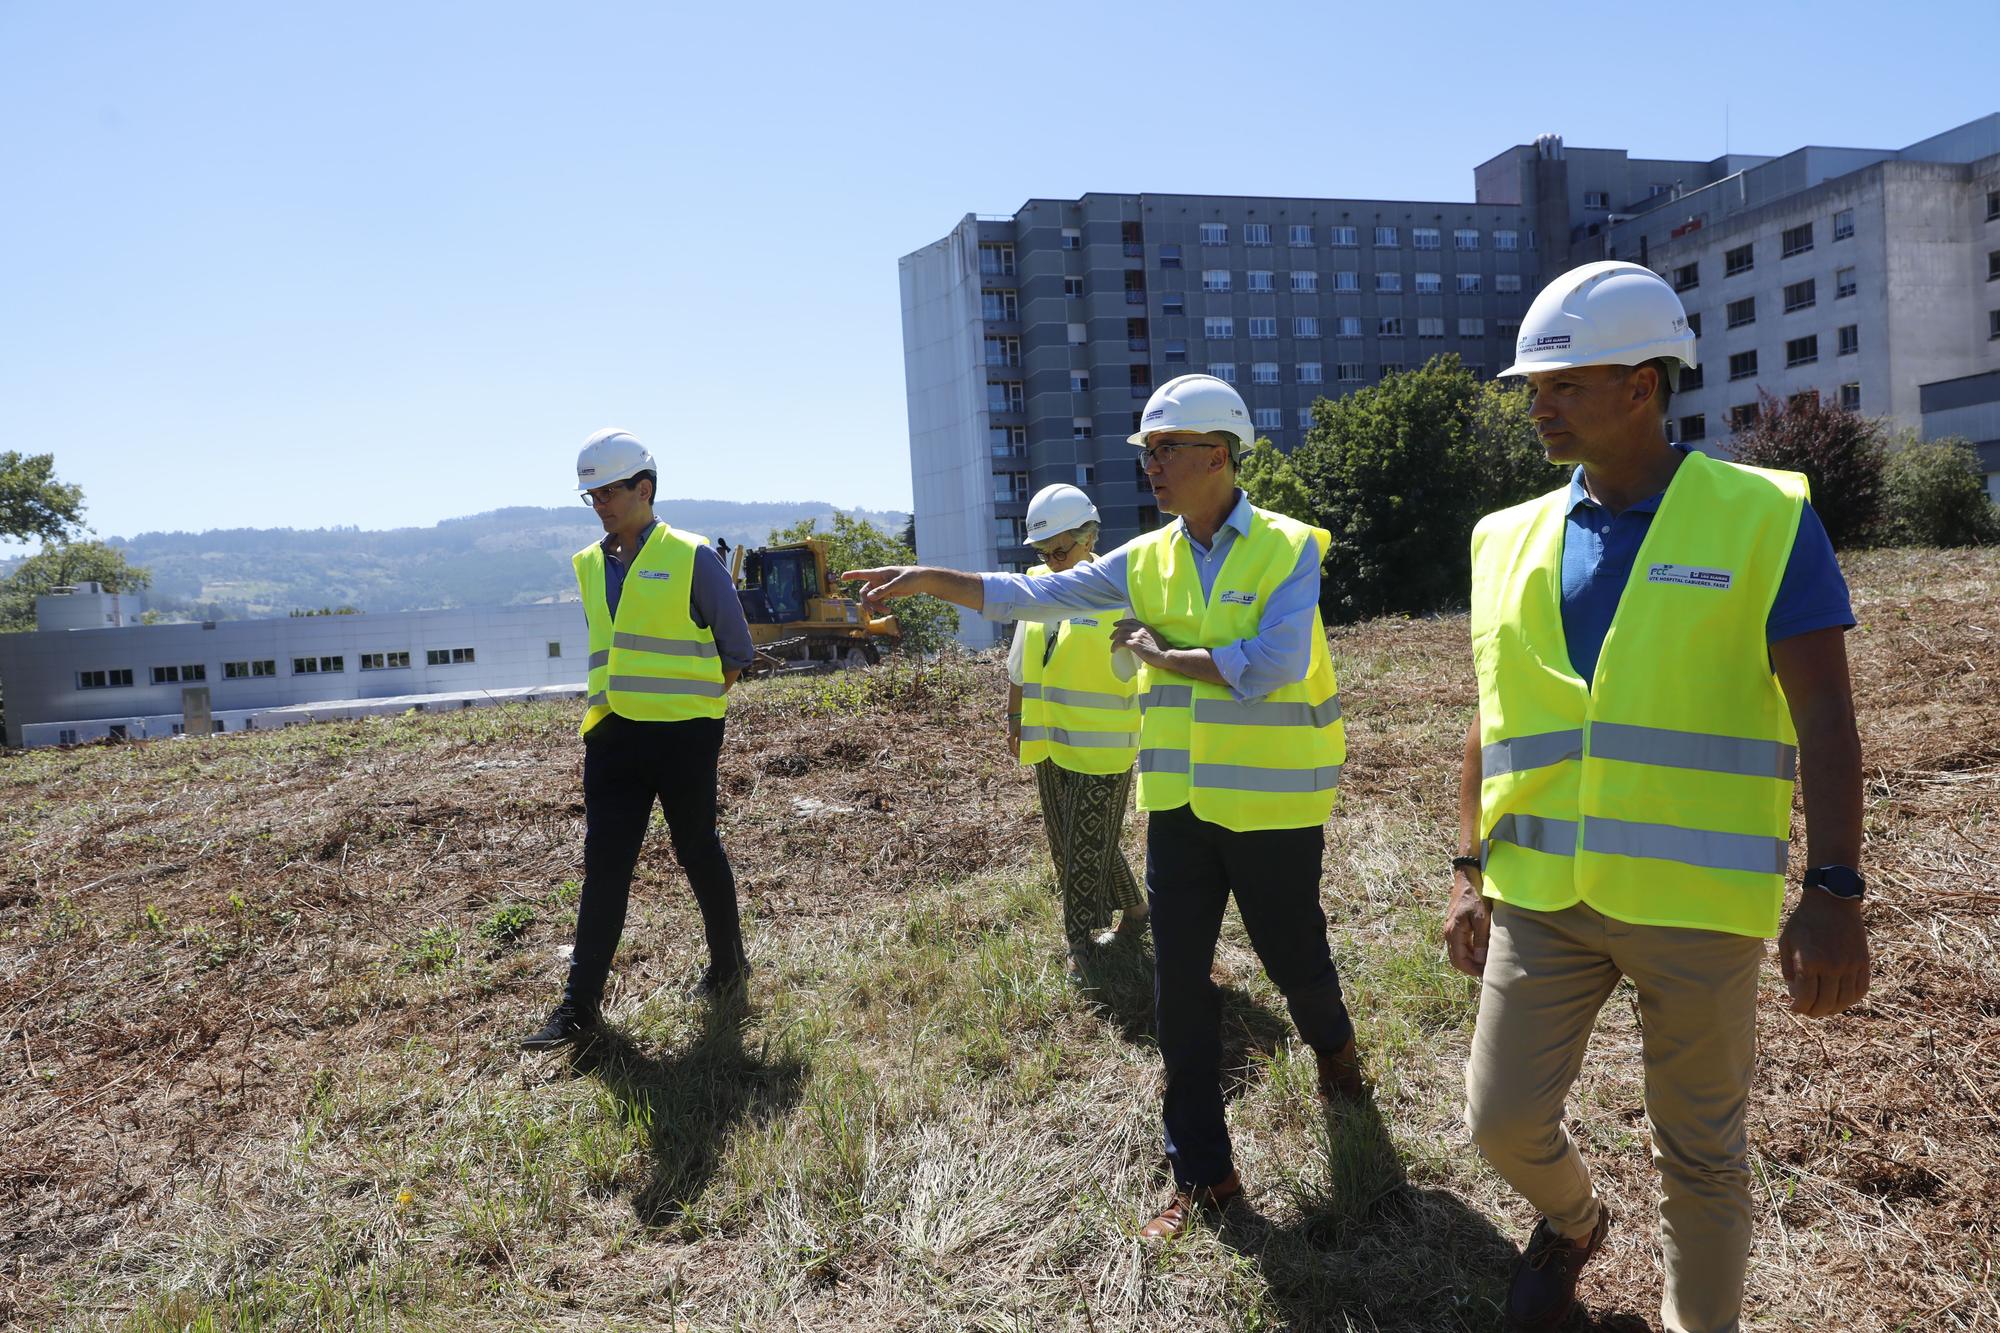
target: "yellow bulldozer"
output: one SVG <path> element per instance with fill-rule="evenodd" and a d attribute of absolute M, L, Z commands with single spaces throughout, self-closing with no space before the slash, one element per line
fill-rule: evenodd
<path fill-rule="evenodd" d="M 839 596 L 828 566 L 828 544 L 823 540 L 811 540 L 756 548 L 735 548 L 730 555 L 730 568 L 758 656 L 745 674 L 831 670 L 879 662 L 883 648 L 900 642 L 901 632 L 895 616 L 871 617 L 856 599 Z"/>

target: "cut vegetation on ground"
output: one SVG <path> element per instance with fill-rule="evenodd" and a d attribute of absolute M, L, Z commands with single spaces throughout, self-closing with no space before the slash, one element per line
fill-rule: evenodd
<path fill-rule="evenodd" d="M 742 888 L 755 975 L 746 1006 L 714 1013 L 684 996 L 701 967 L 699 923 L 660 829 L 648 845 L 609 1004 L 617 1035 L 589 1058 L 520 1057 L 507 1044 L 552 1002 L 578 890 L 582 825 L 575 706 L 529 706 L 305 727 L 281 733 L 0 757 L 0 1324 L 26 1329 L 1307 1328 L 1491 1330 L 1510 1259 L 1531 1218 L 1470 1149 L 1458 1116 L 1473 989 L 1441 962 L 1437 930 L 1459 739 L 1473 699 L 1463 618 L 1368 623 L 1334 634 L 1353 759 L 1329 846 L 1324 898 L 1377 1091 L 1372 1106 L 1323 1119 L 1283 1010 L 1232 917 L 1215 970 L 1225 992 L 1232 1123 L 1250 1196 L 1223 1227 L 1150 1251 L 1133 1234 L 1162 1191 L 1146 958 L 1114 953 L 1085 991 L 1064 984 L 1061 933 L 1028 778 L 1005 757 L 998 666 L 961 659 L 745 687 L 732 709 L 723 830 Z M 1850 561 L 1862 626 L 1852 639 L 1864 740 L 1876 984 L 1864 1009 L 1830 1023 L 1789 1018 L 1766 971 L 1752 1134 L 1758 1213 L 1750 1282 L 1751 1328 L 2000 1329 L 1993 1204 L 2000 1175 L 2000 555 L 1899 550 Z M 1589 1278 L 1599 1328 L 1643 1329 L 1658 1306 L 1658 1260 L 1633 1004 L 1607 1005 L 1571 1114 L 1620 1224 Z"/>

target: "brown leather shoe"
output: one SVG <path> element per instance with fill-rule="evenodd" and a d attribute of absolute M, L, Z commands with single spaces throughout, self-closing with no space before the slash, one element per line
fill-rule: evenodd
<path fill-rule="evenodd" d="M 1219 1215 L 1242 1193 L 1239 1174 L 1233 1168 L 1227 1178 L 1218 1184 L 1185 1191 L 1177 1187 L 1160 1213 L 1145 1225 L 1139 1233 L 1143 1240 L 1158 1241 L 1177 1236 L 1186 1229 L 1197 1212 L 1204 1209 Z"/>
<path fill-rule="evenodd" d="M 1352 1038 L 1336 1052 L 1316 1051 L 1318 1095 L 1324 1104 L 1339 1101 L 1360 1101 L 1368 1096 L 1368 1086 L 1362 1075 L 1361 1062 L 1356 1042 Z"/>
<path fill-rule="evenodd" d="M 1581 1270 L 1600 1248 L 1610 1227 L 1610 1210 L 1600 1202 L 1600 1216 L 1588 1238 L 1572 1241 L 1554 1230 L 1545 1218 L 1540 1218 L 1513 1271 L 1505 1309 L 1510 1330 L 1545 1330 L 1559 1327 L 1570 1317 L 1577 1304 L 1575 1294 Z"/>

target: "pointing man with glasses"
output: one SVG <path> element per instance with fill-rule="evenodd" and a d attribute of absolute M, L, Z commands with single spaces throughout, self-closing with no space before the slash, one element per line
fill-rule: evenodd
<path fill-rule="evenodd" d="M 853 571 L 869 602 L 927 592 L 999 620 L 1053 621 L 1128 606 L 1110 641 L 1137 659 L 1141 701 L 1138 805 L 1148 813 L 1146 881 L 1155 946 L 1155 1018 L 1167 1077 L 1162 1117 L 1175 1188 L 1165 1207 L 1140 1232 L 1150 1240 L 1179 1234 L 1199 1210 L 1225 1208 L 1241 1191 L 1224 1116 L 1219 994 L 1209 974 L 1227 901 L 1233 893 L 1251 943 L 1317 1058 L 1320 1095 L 1356 1099 L 1365 1093 L 1351 1022 L 1332 958 L 1319 897 L 1324 827 L 1334 805 L 1345 748 L 1335 680 L 1318 611 L 1319 573 L 1329 534 L 1254 506 L 1236 485 L 1236 461 L 1253 443 L 1249 414 L 1236 390 L 1216 377 L 1188 374 L 1157 388 L 1129 442 L 1140 447 L 1159 508 L 1181 518 L 1090 563 L 1043 575 L 975 574 L 924 566 Z"/>
<path fill-rule="evenodd" d="M 711 998 L 737 988 L 747 970 L 733 874 L 716 829 L 717 770 L 728 690 L 754 656 L 748 626 L 728 572 L 702 537 L 674 530 L 653 515 L 658 473 L 651 454 L 628 432 L 604 429 L 589 437 L 577 459 L 578 486 L 607 533 L 573 558 L 589 632 L 590 651 L 584 735 L 585 871 L 573 954 L 563 997 L 541 1030 L 521 1040 L 525 1049 L 550 1049 L 587 1039 L 600 1024 L 603 991 L 626 916 L 631 879 L 657 799 L 664 812 L 673 847 L 701 909 L 710 961 L 695 993 Z"/>

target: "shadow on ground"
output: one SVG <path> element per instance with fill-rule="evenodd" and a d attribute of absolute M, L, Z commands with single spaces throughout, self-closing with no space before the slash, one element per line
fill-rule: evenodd
<path fill-rule="evenodd" d="M 650 1054 L 617 1029 L 607 1029 L 594 1044 L 572 1056 L 573 1071 L 597 1079 L 616 1099 L 627 1122 L 645 1126 L 653 1167 L 651 1177 L 634 1198 L 635 1215 L 644 1225 L 659 1226 L 674 1224 L 713 1177 L 727 1135 L 741 1122 L 765 1123 L 783 1114 L 798 1101 L 808 1070 L 807 1062 L 788 1052 L 774 1055 L 767 1044 L 747 1050 L 743 1035 L 751 1014 L 741 999 L 709 1007 L 701 1032 L 688 1047 L 665 1055 Z"/>

